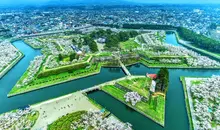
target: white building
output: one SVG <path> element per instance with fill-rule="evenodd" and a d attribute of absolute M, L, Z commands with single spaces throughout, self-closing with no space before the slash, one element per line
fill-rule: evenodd
<path fill-rule="evenodd" d="M 155 91 L 156 86 L 156 82 L 153 80 L 152 79 L 151 88 L 150 86 L 150 91 L 154 93 Z"/>

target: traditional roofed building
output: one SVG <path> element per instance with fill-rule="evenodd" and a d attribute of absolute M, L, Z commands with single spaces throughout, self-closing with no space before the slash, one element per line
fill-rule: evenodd
<path fill-rule="evenodd" d="M 156 79 L 157 78 L 157 74 L 148 74 L 147 72 L 146 76 L 152 79 Z"/>

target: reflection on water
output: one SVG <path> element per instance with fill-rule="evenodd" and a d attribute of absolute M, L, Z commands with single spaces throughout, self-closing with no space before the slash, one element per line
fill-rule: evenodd
<path fill-rule="evenodd" d="M 112 68 L 108 68 L 109 72 L 114 73 L 121 73 L 121 68 L 117 67 L 110 67 Z"/>

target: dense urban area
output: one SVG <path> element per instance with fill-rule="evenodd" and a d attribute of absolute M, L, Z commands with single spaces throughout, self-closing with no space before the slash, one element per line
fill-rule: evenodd
<path fill-rule="evenodd" d="M 0 87 L 4 88 L 1 95 L 0 106 L 8 105 L 0 113 L 0 130 L 29 129 L 37 130 L 41 129 L 56 130 L 118 130 L 147 129 L 146 123 L 150 129 L 177 129 L 208 130 L 220 130 L 220 124 L 220 87 L 220 15 L 220 7 L 212 5 L 142 5 L 124 6 L 79 6 L 57 7 L 23 7 L 19 9 L 0 9 Z M 166 125 L 172 121 L 168 116 L 172 107 L 185 116 L 177 117 L 185 120 L 184 126 Z M 170 106 L 170 96 L 177 99 L 181 96 L 181 107 L 174 103 Z M 107 97 L 119 105 L 106 107 Z M 46 93 L 35 96 L 31 95 L 45 91 L 52 91 L 44 98 L 40 99 Z M 31 98 L 19 101 L 21 97 L 30 94 Z M 172 92 L 176 87 L 183 93 Z M 133 113 L 138 114 L 139 118 L 132 117 Z M 124 112 L 117 113 L 123 108 Z M 122 76 L 116 76 L 118 72 Z M 95 97 L 96 93 L 101 95 Z M 15 106 L 7 104 L 16 104 Z"/>

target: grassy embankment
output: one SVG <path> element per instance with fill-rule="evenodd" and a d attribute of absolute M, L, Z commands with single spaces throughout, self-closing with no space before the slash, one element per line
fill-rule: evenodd
<path fill-rule="evenodd" d="M 130 107 L 142 114 L 156 122 L 162 126 L 164 126 L 165 114 L 165 98 L 163 96 L 159 95 L 157 96 L 158 100 L 157 101 L 157 106 L 156 109 L 154 105 L 155 103 L 154 96 L 151 98 L 153 98 L 151 102 L 145 102 L 143 101 L 139 102 L 134 106 L 133 106 L 129 103 L 125 102 L 124 94 L 125 96 L 126 92 L 124 90 L 120 89 L 119 88 L 112 85 L 109 85 L 102 87 L 102 90 L 107 93 L 109 94 L 118 100 Z"/>
<path fill-rule="evenodd" d="M 220 53 L 215 53 L 202 49 L 192 45 L 193 44 L 188 43 L 191 41 L 185 41 L 181 39 L 184 39 L 180 37 L 177 31 L 174 31 L 176 37 L 179 44 L 183 44 L 182 45 L 187 47 L 193 50 L 197 50 L 196 51 L 201 53 L 204 54 L 208 55 L 217 59 L 220 60 Z"/>
<path fill-rule="evenodd" d="M 188 97 L 186 86 L 185 77 L 180 77 L 180 81 L 182 82 L 184 92 L 185 100 L 186 107 L 187 111 L 188 118 L 190 126 L 189 125 L 190 129 L 190 130 L 194 130 L 192 118 L 190 107 Z"/>
<path fill-rule="evenodd" d="M 18 56 L 13 60 L 11 62 L 8 66 L 3 67 L 3 68 L 4 69 L 0 70 L 0 79 L 9 71 L 24 57 L 24 54 L 23 53 L 19 51 L 18 54 L 19 52 L 19 56 Z"/>
<path fill-rule="evenodd" d="M 72 72 L 68 72 L 62 73 L 56 75 L 46 76 L 48 77 L 38 78 L 36 77 L 30 84 L 20 87 L 13 87 L 11 91 L 9 92 L 8 96 L 13 96 L 19 94 L 25 93 L 31 91 L 54 85 L 62 83 L 76 79 L 82 78 L 85 77 L 92 75 L 97 74 L 100 72 L 101 68 L 101 64 L 94 64 L 87 68 L 79 69 Z M 27 71 L 26 71 L 19 81 L 18 82 L 22 81 L 27 75 Z"/>

